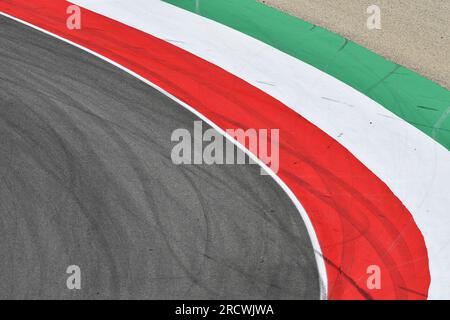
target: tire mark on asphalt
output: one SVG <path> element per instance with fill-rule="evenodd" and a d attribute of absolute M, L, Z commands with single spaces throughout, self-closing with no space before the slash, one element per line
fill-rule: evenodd
<path fill-rule="evenodd" d="M 176 166 L 171 163 L 171 132 L 178 128 L 192 128 L 195 116 L 160 93 L 122 71 L 78 49 L 8 19 L 0 17 L 0 170 L 1 223 L 0 244 L 0 298 L 96 299 L 101 298 L 195 299 L 236 298 L 259 299 L 315 299 L 319 298 L 318 276 L 313 250 L 305 227 L 297 210 L 288 197 L 270 177 L 259 175 L 259 167 L 254 165 L 218 166 Z M 71 264 L 79 265 L 82 272 L 82 290 L 72 292 L 66 288 L 66 267 Z"/>

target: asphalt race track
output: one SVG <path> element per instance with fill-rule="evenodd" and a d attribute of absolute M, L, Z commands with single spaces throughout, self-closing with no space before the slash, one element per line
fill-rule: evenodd
<path fill-rule="evenodd" d="M 204 299 L 211 298 L 234 299 L 319 299 L 319 279 L 312 248 L 306 229 L 297 210 L 284 192 L 269 176 L 261 176 L 257 165 L 173 165 L 170 156 L 172 147 L 171 134 L 177 128 L 192 129 L 196 116 L 152 88 L 117 68 L 77 48 L 6 18 L 0 16 L 0 271 L 0 299 L 80 299 L 111 298 L 130 299 Z M 80 265 L 82 275 L 81 290 L 68 290 L 66 286 L 68 265 Z"/>

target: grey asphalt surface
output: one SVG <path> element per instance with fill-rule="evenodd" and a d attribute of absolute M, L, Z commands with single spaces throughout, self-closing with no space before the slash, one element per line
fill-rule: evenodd
<path fill-rule="evenodd" d="M 0 299 L 213 299 L 217 298 L 230 299 L 319 299 L 319 281 L 311 244 L 301 217 L 288 197 L 270 177 L 260 175 L 257 165 L 173 165 L 170 158 L 172 146 L 171 133 L 178 128 L 192 129 L 195 116 L 162 94 L 117 68 L 72 46 L 1 16 L 0 18 Z M 81 290 L 69 290 L 66 286 L 66 267 L 74 264 L 81 268 Z"/>

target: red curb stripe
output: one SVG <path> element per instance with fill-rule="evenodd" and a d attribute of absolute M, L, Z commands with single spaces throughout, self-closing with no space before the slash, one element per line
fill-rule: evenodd
<path fill-rule="evenodd" d="M 32 2 L 25 0 L 1 0 L 0 6 L 1 11 L 37 26 L 98 53 L 112 60 L 152 82 L 194 108 L 221 128 L 280 128 L 280 168 L 278 175 L 294 193 L 306 210 L 314 226 L 326 263 L 328 279 L 328 299 L 423 299 L 427 297 L 430 280 L 427 251 L 422 235 L 408 211 L 387 186 L 340 144 L 295 112 L 267 94 L 222 69 L 162 40 L 82 8 L 82 29 L 70 31 L 66 27 L 66 8 L 71 3 L 61 0 L 41 0 Z M 382 272 L 382 288 L 378 290 L 368 290 L 366 284 L 368 276 L 365 271 L 369 265 L 378 265 Z"/>

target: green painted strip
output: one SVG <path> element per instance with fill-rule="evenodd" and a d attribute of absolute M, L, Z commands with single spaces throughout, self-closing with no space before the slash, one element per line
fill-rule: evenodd
<path fill-rule="evenodd" d="M 342 81 L 368 96 L 425 133 L 450 150 L 450 91 L 412 71 L 387 60 L 365 48 L 350 41 L 338 35 L 294 17 L 271 8 L 252 0 L 163 0 L 169 3 L 216 21 L 244 33 L 268 44 L 325 72 Z"/>

